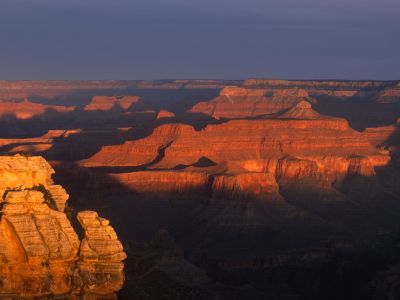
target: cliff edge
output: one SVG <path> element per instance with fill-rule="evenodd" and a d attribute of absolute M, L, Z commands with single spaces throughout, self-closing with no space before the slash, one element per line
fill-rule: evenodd
<path fill-rule="evenodd" d="M 55 295 L 101 295 L 102 299 L 107 299 L 122 287 L 124 281 L 123 264 L 126 255 L 118 238 L 109 221 L 98 216 L 97 212 L 89 211 L 78 212 L 78 220 L 83 230 L 83 237 L 81 241 L 64 210 L 68 195 L 62 187 L 53 183 L 51 175 L 55 172 L 43 157 L 26 157 L 19 155 L 14 156 L 0 156 L 0 192 L 2 196 L 0 210 L 0 297 L 31 297 Z"/>

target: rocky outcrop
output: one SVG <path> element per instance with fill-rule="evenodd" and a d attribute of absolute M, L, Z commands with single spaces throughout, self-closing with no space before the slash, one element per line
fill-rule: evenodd
<path fill-rule="evenodd" d="M 132 167 L 146 172 L 136 172 L 111 174 L 116 180 L 138 192 L 178 191 L 182 189 L 207 190 L 207 195 L 224 195 L 228 198 L 236 194 L 266 199 L 281 199 L 278 185 L 305 179 L 312 180 L 313 184 L 324 189 L 331 189 L 339 186 L 348 176 L 371 177 L 376 175 L 375 168 L 387 165 L 390 159 L 389 152 L 373 147 L 363 134 L 352 129 L 344 119 L 325 117 L 314 112 L 309 103 L 301 102 L 287 112 L 287 117 L 282 118 L 255 120 L 235 120 L 215 125 L 209 125 L 198 132 L 191 125 L 175 124 L 166 124 L 158 127 L 148 137 L 134 141 L 128 141 L 121 145 L 105 146 L 91 158 L 80 162 L 84 167 Z"/>
<path fill-rule="evenodd" d="M 137 96 L 96 96 L 92 98 L 91 102 L 84 107 L 84 111 L 109 111 L 113 109 L 118 109 L 126 110 L 130 109 L 133 105 L 139 101 L 139 97 Z"/>
<path fill-rule="evenodd" d="M 207 196 L 222 198 L 228 198 L 245 197 L 258 199 L 262 199 L 270 201 L 281 200 L 279 193 L 279 186 L 272 173 L 245 172 L 238 174 L 212 174 L 212 168 L 209 173 L 198 171 L 175 171 L 171 170 L 165 171 L 143 171 L 123 173 L 111 173 L 110 177 L 128 187 L 134 192 L 156 198 L 181 197 L 201 198 Z M 101 182 L 102 186 L 107 186 L 107 181 Z"/>
<path fill-rule="evenodd" d="M 312 105 L 309 102 L 305 101 L 301 101 L 288 110 L 286 112 L 279 116 L 279 118 L 286 119 L 311 119 L 328 118 L 326 117 L 322 117 L 319 113 L 312 109 Z"/>
<path fill-rule="evenodd" d="M 369 128 L 367 128 L 362 132 L 365 136 L 371 143 L 372 144 L 376 146 L 390 145 L 390 139 L 395 135 L 398 130 L 398 125 L 390 125 L 386 126 Z"/>
<path fill-rule="evenodd" d="M 0 156 L 0 192 L 2 196 L 7 189 L 14 189 L 18 188 L 23 189 L 31 188 L 40 184 L 46 187 L 53 184 L 51 177 L 54 171 L 50 165 L 42 157 L 26 157 L 19 155 L 15 156 Z"/>
<path fill-rule="evenodd" d="M 218 97 L 208 102 L 201 102 L 192 107 L 193 108 L 189 112 L 206 114 L 217 119 L 224 118 L 232 119 L 237 118 L 254 117 L 262 115 L 271 114 L 285 110 L 304 100 L 314 100 L 309 96 L 308 92 L 302 89 L 284 89 L 280 90 L 262 89 L 256 89 L 244 87 L 225 87 L 220 93 Z"/>
<path fill-rule="evenodd" d="M 110 174 L 110 177 L 129 186 L 129 188 L 138 193 L 152 194 L 153 196 L 164 197 L 169 193 L 180 194 L 190 193 L 191 194 L 198 193 L 201 195 L 207 193 L 208 184 L 209 178 L 208 174 L 200 172 L 180 171 L 137 171 L 139 172 L 115 173 Z M 102 184 L 106 185 L 107 181 Z"/>
<path fill-rule="evenodd" d="M 400 87 L 398 81 L 360 81 L 320 80 L 316 81 L 310 80 L 280 80 L 258 79 L 249 79 L 244 82 L 244 86 L 249 88 L 288 89 L 296 89 L 300 88 L 305 90 L 311 95 L 317 98 L 345 101 L 359 100 L 380 103 L 392 103 L 399 102 L 400 98 Z"/>
<path fill-rule="evenodd" d="M 121 145 L 111 146 L 104 146 L 101 151 L 81 164 L 88 166 L 137 166 L 157 163 L 157 167 L 172 168 L 178 165 L 184 165 L 188 166 L 196 163 L 201 157 L 205 157 L 215 162 L 220 163 L 228 161 L 242 161 L 258 159 L 265 159 L 269 157 L 281 157 L 288 154 L 300 156 L 327 155 L 336 156 L 349 155 L 359 152 L 366 154 L 379 154 L 361 134 L 351 129 L 346 121 L 341 119 L 291 120 L 274 120 L 236 120 L 217 125 L 210 125 L 198 132 L 191 125 L 175 124 L 168 124 L 157 127 L 150 136 L 136 141 L 128 141 Z"/>
<path fill-rule="evenodd" d="M 218 175 L 214 177 L 212 188 L 213 196 L 224 198 L 234 198 L 236 197 L 241 198 L 246 197 L 260 199 L 267 199 L 271 201 L 282 200 L 282 198 L 279 193 L 279 186 L 273 174 L 269 173 L 252 173 L 243 173 L 235 175 Z"/>
<path fill-rule="evenodd" d="M 53 112 L 60 113 L 70 112 L 76 109 L 74 106 L 45 105 L 45 104 L 31 102 L 25 99 L 24 101 L 18 102 L 13 102 L 9 101 L 5 102 L 0 102 L 0 117 L 11 116 L 15 116 L 16 119 L 30 119 L 35 116 L 39 116 L 48 113 L 55 113 Z"/>
<path fill-rule="evenodd" d="M 1 261 L 0 272 L 0 296 L 29 297 L 51 295 L 76 295 L 86 293 L 94 294 L 109 295 L 121 288 L 124 281 L 122 261 L 126 258 L 125 254 L 115 232 L 109 225 L 108 221 L 98 217 L 97 213 L 88 211 L 78 213 L 78 218 L 84 230 L 84 237 L 81 243 L 65 212 L 63 212 L 68 195 L 61 186 L 52 184 L 51 176 L 54 172 L 48 163 L 41 157 L 23 157 L 18 155 L 11 157 L 0 157 L 0 177 L 1 189 L 3 197 L 1 209 L 0 228 L 0 257 Z"/>
<path fill-rule="evenodd" d="M 78 219 L 84 231 L 84 236 L 80 246 L 78 266 L 83 284 L 83 290 L 87 292 L 94 292 L 102 294 L 110 293 L 110 291 L 117 291 L 121 289 L 124 282 L 123 264 L 122 261 L 126 259 L 126 255 L 114 229 L 110 226 L 108 220 L 99 217 L 97 213 L 92 211 L 83 211 L 78 213 Z"/>
<path fill-rule="evenodd" d="M 160 110 L 157 114 L 156 120 L 157 118 L 157 120 L 161 119 L 170 118 L 174 118 L 175 116 L 175 114 L 174 113 L 167 110 Z"/>
<path fill-rule="evenodd" d="M 51 186 L 47 186 L 47 188 L 57 210 L 61 211 L 62 213 L 65 209 L 67 200 L 69 199 L 69 196 L 64 188 L 60 185 L 49 185 Z"/>

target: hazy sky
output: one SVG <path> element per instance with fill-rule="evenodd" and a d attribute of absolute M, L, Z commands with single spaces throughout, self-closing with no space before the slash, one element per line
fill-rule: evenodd
<path fill-rule="evenodd" d="M 180 78 L 216 78 L 237 79 L 249 77 L 289 78 L 400 79 L 400 0 L 0 0 L 0 79 L 157 79 Z"/>

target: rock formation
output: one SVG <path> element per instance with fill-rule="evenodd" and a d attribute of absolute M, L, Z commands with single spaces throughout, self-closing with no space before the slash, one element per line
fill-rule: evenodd
<path fill-rule="evenodd" d="M 120 173 L 111 173 L 110 177 L 118 181 L 123 182 L 136 192 L 141 193 L 151 194 L 156 197 L 165 197 L 169 194 L 182 194 L 189 193 L 193 195 L 194 191 L 200 195 L 207 193 L 207 191 L 209 180 L 209 176 L 205 173 L 201 172 L 179 171 L 167 171 L 144 171 Z M 102 183 L 106 186 L 107 182 Z"/>
<path fill-rule="evenodd" d="M 139 97 L 137 96 L 120 96 L 122 97 L 114 96 L 96 96 L 92 98 L 91 102 L 84 107 L 84 111 L 109 111 L 113 109 L 119 108 L 123 110 L 127 110 L 133 106 L 131 105 L 133 105 L 139 101 Z"/>
<path fill-rule="evenodd" d="M 83 211 L 78 213 L 78 219 L 84 231 L 85 235 L 80 245 L 78 266 L 80 275 L 83 283 L 83 291 L 88 292 L 93 292 L 101 294 L 106 294 L 111 292 L 120 290 L 124 282 L 124 277 L 123 270 L 124 264 L 121 262 L 126 259 L 126 255 L 123 250 L 122 244 L 118 239 L 117 235 L 114 230 L 109 224 L 108 220 L 99 217 L 97 213 L 92 211 Z"/>
<path fill-rule="evenodd" d="M 279 80 L 257 79 L 249 79 L 244 82 L 244 86 L 251 88 L 287 89 L 296 88 L 301 88 L 307 90 L 312 95 L 317 97 L 324 96 L 343 101 L 353 98 L 362 98 L 382 103 L 387 103 L 398 102 L 400 99 L 400 86 L 398 81 L 336 81 L 322 80 L 318 81 L 294 80 Z"/>
<path fill-rule="evenodd" d="M 0 256 L 1 260 L 0 273 L 0 296 L 30 297 L 52 295 L 77 295 L 85 293 L 100 294 L 106 299 L 113 293 L 121 288 L 124 281 L 122 261 L 126 258 L 125 254 L 115 232 L 109 225 L 108 221 L 98 217 L 97 213 L 89 211 L 79 212 L 78 219 L 84 231 L 84 237 L 81 243 L 64 210 L 68 196 L 66 192 L 61 186 L 53 184 L 51 176 L 54 172 L 48 163 L 41 157 L 25 157 L 17 155 L 15 156 L 0 156 L 0 190 L 3 196 L 0 223 Z"/>
<path fill-rule="evenodd" d="M 9 101 L 5 102 L 0 102 L 0 116 L 4 117 L 8 115 L 15 116 L 16 119 L 29 119 L 35 116 L 39 116 L 45 113 L 58 112 L 70 112 L 76 109 L 74 106 L 68 106 L 48 105 L 37 103 L 31 102 L 25 99 L 24 101 L 18 102 L 13 102 Z"/>
<path fill-rule="evenodd" d="M 367 128 L 362 132 L 371 143 L 372 144 L 377 146 L 381 146 L 385 145 L 390 146 L 390 139 L 395 135 L 398 130 L 398 123 L 399 125 L 398 121 L 397 124 L 379 127 Z"/>
<path fill-rule="evenodd" d="M 286 119 L 314 119 L 323 118 L 319 113 L 312 109 L 312 105 L 309 102 L 305 101 L 301 101 L 288 110 L 286 112 L 279 116 L 279 118 Z"/>
<path fill-rule="evenodd" d="M 243 81 L 236 80 L 150 80 L 146 81 L 134 80 L 102 80 L 66 81 L 59 80 L 43 81 L 30 81 L 0 81 L 0 99 L 5 100 L 10 100 L 23 99 L 33 97 L 38 97 L 49 100 L 66 99 L 70 100 L 71 95 L 100 95 L 111 92 L 115 94 L 120 94 L 124 93 L 128 90 L 174 90 L 187 89 L 185 90 L 195 89 L 199 90 L 204 89 L 219 89 L 227 85 L 241 84 Z"/>
<path fill-rule="evenodd" d="M 279 187 L 274 175 L 270 173 L 253 173 L 250 172 L 233 175 L 217 175 L 213 181 L 212 189 L 213 191 L 213 196 L 224 198 L 234 198 L 236 197 L 241 198 L 246 197 L 263 199 L 267 199 L 272 201 L 277 200 L 282 200 L 282 199 L 279 193 Z"/>
<path fill-rule="evenodd" d="M 147 186 L 154 191 L 163 190 L 197 189 L 201 187 L 213 195 L 222 194 L 231 195 L 239 192 L 243 195 L 261 196 L 266 199 L 281 199 L 277 182 L 281 185 L 289 180 L 312 179 L 318 186 L 329 188 L 340 185 L 347 176 L 375 176 L 375 168 L 384 166 L 391 160 L 387 151 L 376 149 L 364 135 L 352 129 L 346 120 L 323 116 L 313 111 L 308 102 L 300 102 L 278 118 L 253 120 L 234 120 L 215 125 L 209 125 L 198 132 L 191 125 L 175 124 L 167 124 L 159 126 L 147 137 L 133 141 L 128 141 L 121 145 L 104 146 L 97 154 L 79 163 L 87 167 L 135 167 L 136 171 L 148 169 L 146 172 L 136 172 L 113 174 L 115 178 L 136 191 L 145 191 Z M 202 165 L 201 160 L 208 161 L 208 165 Z M 169 169 L 169 171 L 161 171 L 156 169 Z"/>
<path fill-rule="evenodd" d="M 278 90 L 238 87 L 225 87 L 220 93 L 218 97 L 208 102 L 201 102 L 193 106 L 190 112 L 197 113 L 202 113 L 218 119 L 223 118 L 239 118 L 252 117 L 279 112 L 289 108 L 301 101 L 308 100 L 313 100 L 309 95 L 307 91 L 302 89 L 286 89 Z"/>
<path fill-rule="evenodd" d="M 64 188 L 51 180 L 52 168 L 39 157 L 0 157 L 0 189 L 4 197 L 0 210 L 0 287 L 1 296 L 20 297 L 75 295 L 89 298 L 98 293 L 103 300 L 122 287 L 124 251 L 108 221 L 87 210 L 96 206 L 117 222 L 130 254 L 124 269 L 127 274 L 126 299 L 157 299 L 163 297 L 189 299 L 236 298 L 238 290 L 244 299 L 282 299 L 282 290 L 304 291 L 287 299 L 308 298 L 310 284 L 324 291 L 344 282 L 345 289 L 331 296 L 336 299 L 346 294 L 349 282 L 359 274 L 366 280 L 373 276 L 346 271 L 347 260 L 339 248 L 340 241 L 366 240 L 378 233 L 395 229 L 399 215 L 399 148 L 398 125 L 394 123 L 400 114 L 400 84 L 396 81 L 299 81 L 273 80 L 221 81 L 171 80 L 153 81 L 0 82 L 0 104 L 9 108 L 3 116 L 0 144 L 1 154 L 26 153 L 43 155 L 57 171 L 57 178 L 74 196 L 74 207 L 84 210 L 70 221 L 71 210 L 67 207 L 68 195 Z M 217 295 L 195 298 L 194 289 L 204 292 L 204 272 L 197 267 L 205 268 L 211 280 L 218 278 Z M 169 230 L 183 251 L 163 232 L 143 249 L 138 249 L 136 242 L 150 237 L 161 227 Z M 71 113 L 54 113 L 55 118 L 49 118 L 48 103 L 81 107 Z M 386 292 L 397 288 L 387 284 L 393 276 L 392 271 L 377 281 Z M 278 287 L 277 295 L 259 294 L 268 281 L 268 287 Z M 29 111 L 23 111 L 18 101 L 26 98 L 47 104 L 25 103 Z M 332 251 L 332 258 L 327 269 L 319 263 Z M 94 96 L 123 94 L 140 96 L 140 103 L 130 97 Z M 225 298 L 219 292 L 224 284 L 229 292 Z M 17 119 L 6 115 L 17 107 Z M 302 261 L 294 278 L 292 267 Z M 359 261 L 359 251 L 349 255 Z M 330 272 L 332 266 L 338 273 Z"/>
<path fill-rule="evenodd" d="M 218 125 L 209 125 L 204 130 L 196 131 L 191 125 L 175 124 L 168 124 L 157 127 L 150 136 L 136 141 L 127 141 L 122 145 L 104 146 L 101 151 L 89 159 L 82 162 L 85 166 L 138 166 L 152 163 L 154 167 L 172 168 L 180 164 L 187 166 L 194 164 L 203 156 L 217 163 L 229 161 L 238 161 L 263 160 L 275 157 L 284 157 L 289 154 L 297 157 L 334 156 L 347 156 L 357 153 L 373 157 L 386 157 L 380 153 L 358 132 L 351 129 L 344 119 L 329 119 L 301 120 L 282 120 L 278 119 L 254 120 L 239 120 L 231 121 Z"/>
<path fill-rule="evenodd" d="M 165 110 L 160 110 L 158 113 L 156 118 L 157 120 L 161 119 L 170 118 L 174 118 L 175 116 L 176 115 L 172 112 Z"/>

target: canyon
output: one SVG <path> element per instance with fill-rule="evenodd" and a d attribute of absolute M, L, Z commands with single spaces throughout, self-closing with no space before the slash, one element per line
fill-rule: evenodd
<path fill-rule="evenodd" d="M 43 223 L 44 230 L 62 236 L 67 242 L 52 247 L 35 245 L 41 252 L 30 257 L 19 255 L 21 246 L 14 242 L 4 246 L 3 255 L 7 260 L 23 261 L 22 267 L 7 265 L 2 276 L 10 276 L 10 270 L 33 277 L 26 269 L 33 263 L 41 279 L 54 272 L 57 283 L 41 286 L 47 280 L 38 279 L 24 295 L 52 294 L 93 293 L 89 286 L 102 295 L 118 292 L 121 299 L 162 299 L 164 294 L 177 299 L 205 299 L 216 296 L 229 300 L 232 288 L 240 299 L 256 298 L 287 299 L 318 299 L 329 284 L 319 272 L 324 268 L 337 275 L 342 271 L 333 267 L 335 259 L 353 266 L 356 276 L 364 272 L 369 276 L 351 287 L 351 293 L 332 294 L 330 299 L 363 299 L 365 289 L 387 284 L 400 260 L 394 253 L 400 209 L 399 147 L 400 85 L 399 81 L 310 81 L 249 79 L 243 80 L 89 81 L 48 81 L 0 82 L 0 153 L 4 164 L 0 189 L 23 187 L 8 193 L 4 199 L 2 224 L 14 224 L 15 216 Z M 39 192 L 29 190 L 41 184 L 54 196 L 54 208 L 45 204 Z M 306 278 L 317 285 L 308 292 L 288 277 L 290 272 L 300 281 Z M 72 223 L 63 213 L 70 207 L 81 210 Z M 16 238 L 6 225 L 0 241 Z M 60 279 L 67 269 L 80 274 L 77 278 Z M 377 256 L 367 271 L 362 271 L 369 255 Z M 55 169 L 54 178 L 72 195 L 69 201 L 63 188 L 49 178 Z M 77 237 L 76 225 L 82 226 L 86 236 Z M 350 288 L 335 279 L 339 292 Z M 89 282 L 100 269 L 110 276 L 95 275 L 97 282 Z M 7 287 L 7 294 L 13 294 L 20 285 Z M 57 222 L 61 225 L 54 230 L 45 225 Z M 47 248 L 58 249 L 59 253 L 45 252 Z M 122 271 L 126 251 L 125 280 Z M 43 235 L 38 224 L 36 238 Z M 377 271 L 391 267 L 389 274 Z M 118 235 L 111 228 L 107 220 L 111 221 Z M 14 280 L 25 281 L 22 275 Z M 388 263 L 382 257 L 392 257 Z M 375 295 L 385 292 L 374 290 Z"/>

